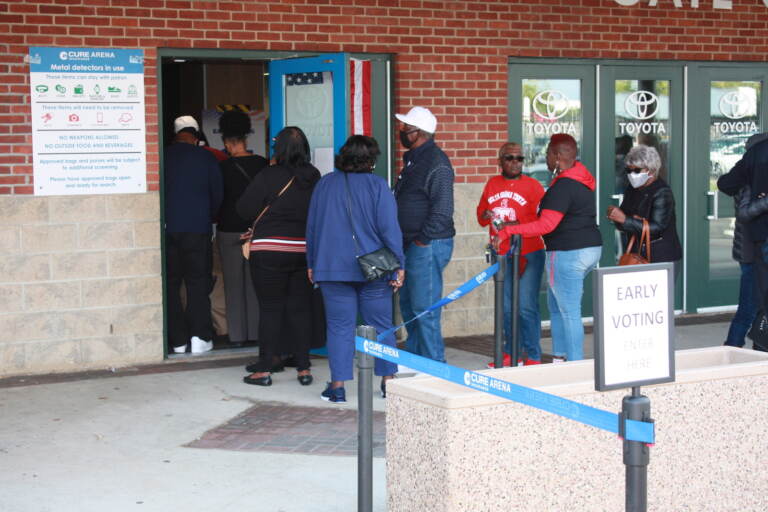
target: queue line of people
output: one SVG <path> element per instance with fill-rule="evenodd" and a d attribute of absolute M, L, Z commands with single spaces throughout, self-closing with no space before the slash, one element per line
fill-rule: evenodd
<path fill-rule="evenodd" d="M 312 384 L 309 356 L 313 286 L 320 289 L 324 300 L 331 379 L 321 397 L 336 404 L 346 402 L 344 382 L 351 379 L 357 313 L 380 332 L 392 327 L 392 294 L 397 290 L 404 321 L 412 320 L 443 295 L 442 273 L 453 251 L 453 169 L 449 159 L 433 140 L 438 121 L 427 108 L 415 107 L 406 114 L 397 114 L 400 141 L 405 149 L 404 166 L 392 191 L 373 171 L 380 150 L 374 138 L 358 135 L 349 138 L 335 159 L 337 171 L 324 176 L 311 164 L 308 140 L 298 127 L 286 127 L 275 137 L 272 163 L 249 154 L 245 142 L 250 127 L 243 113 L 225 113 L 219 126 L 230 158 L 221 164 L 223 202 L 219 215 L 219 244 L 222 255 L 230 330 L 238 340 L 259 337 L 259 361 L 247 366 L 246 384 L 272 386 L 271 372 L 281 370 L 282 355 L 290 354 L 295 358 L 300 385 Z M 582 282 L 600 260 L 602 243 L 596 220 L 595 179 L 579 160 L 576 141 L 568 134 L 555 134 L 551 138 L 546 155 L 547 166 L 554 175 L 548 190 L 523 173 L 523 148 L 517 143 L 504 143 L 499 152 L 500 175 L 489 179 L 477 207 L 477 222 L 489 228 L 494 250 L 501 254 L 509 250 L 508 238 L 519 233 L 523 239 L 520 272 L 520 322 L 511 319 L 511 278 L 505 292 L 505 366 L 511 364 L 512 324 L 519 325 L 523 364 L 541 363 L 539 293 L 544 267 L 547 272 L 547 302 L 551 316 L 554 361 L 583 359 L 583 327 L 581 321 Z M 669 187 L 658 176 L 660 158 L 652 147 L 636 146 L 626 156 L 626 172 L 630 186 L 620 207 L 610 207 L 606 214 L 624 234 L 635 234 L 641 217 L 650 220 L 654 261 L 679 261 L 682 255 L 675 228 L 674 203 Z M 445 362 L 439 309 L 407 325 L 406 350 L 438 361 Z M 400 269 L 375 281 L 365 281 L 356 256 L 388 247 L 400 262 Z M 386 382 L 397 373 L 397 366 L 377 359 L 375 373 L 382 377 L 381 392 L 386 395 Z M 248 261 L 240 254 L 242 233 L 246 231 L 250 252 Z M 383 342 L 394 347 L 394 335 Z"/>

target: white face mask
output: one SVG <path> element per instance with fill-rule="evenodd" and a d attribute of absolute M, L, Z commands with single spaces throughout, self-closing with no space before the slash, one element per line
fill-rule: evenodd
<path fill-rule="evenodd" d="M 647 171 L 639 173 L 628 173 L 627 177 L 630 183 L 633 188 L 637 188 L 641 187 L 646 184 L 646 183 L 650 178 L 650 174 Z"/>

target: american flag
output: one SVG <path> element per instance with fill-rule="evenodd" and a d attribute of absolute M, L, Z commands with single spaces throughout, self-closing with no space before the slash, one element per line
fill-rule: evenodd
<path fill-rule="evenodd" d="M 323 84 L 323 79 L 322 72 L 305 72 L 301 73 L 286 74 L 286 86 L 300 85 L 304 85 Z"/>
<path fill-rule="evenodd" d="M 350 59 L 350 85 L 351 123 L 350 130 L 352 134 L 372 135 L 371 98 L 371 62 L 354 59 Z"/>

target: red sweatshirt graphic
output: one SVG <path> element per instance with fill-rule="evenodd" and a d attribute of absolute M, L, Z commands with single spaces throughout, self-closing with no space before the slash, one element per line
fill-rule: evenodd
<path fill-rule="evenodd" d="M 484 217 L 485 211 L 490 211 L 494 217 L 504 221 L 516 221 L 523 223 L 536 221 L 539 203 L 545 192 L 540 183 L 536 180 L 523 174 L 517 179 L 508 179 L 500 175 L 490 179 L 486 185 L 477 207 L 477 218 L 480 226 L 489 226 L 489 237 L 495 236 L 497 232 L 490 220 Z M 545 248 L 541 236 L 523 237 L 522 255 Z M 509 249 L 509 238 L 502 243 L 500 250 L 505 254 Z"/>

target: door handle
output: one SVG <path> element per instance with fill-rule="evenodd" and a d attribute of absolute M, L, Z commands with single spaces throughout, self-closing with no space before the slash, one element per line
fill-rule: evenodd
<path fill-rule="evenodd" d="M 708 191 L 707 196 L 712 198 L 713 214 L 709 214 L 705 217 L 709 220 L 719 220 L 718 213 L 718 203 L 719 197 L 718 191 Z M 709 199 L 707 202 L 707 207 L 709 207 Z"/>

